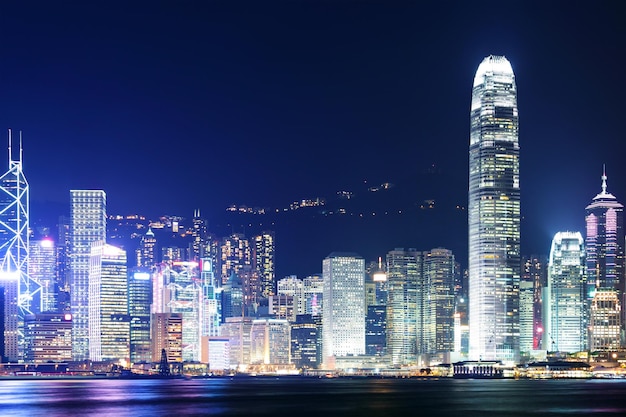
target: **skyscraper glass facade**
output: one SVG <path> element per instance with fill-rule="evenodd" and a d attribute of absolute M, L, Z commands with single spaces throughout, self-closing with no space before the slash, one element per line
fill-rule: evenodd
<path fill-rule="evenodd" d="M 586 208 L 586 239 L 587 296 L 591 306 L 590 310 L 590 331 L 591 343 L 597 350 L 612 349 L 616 346 L 624 345 L 624 338 L 626 318 L 624 310 L 625 296 L 624 257 L 625 247 L 624 218 L 623 205 L 617 201 L 616 197 L 607 191 L 607 176 L 603 171 L 601 191 Z M 609 314 L 604 306 L 614 303 L 609 309 L 615 308 L 620 313 L 608 320 L 593 316 L 597 314 L 602 316 Z M 611 335 L 615 333 L 615 326 L 619 328 L 617 340 L 609 340 Z M 603 323 L 607 323 L 607 328 L 603 329 Z M 601 299 L 593 301 L 597 296 Z M 616 325 L 613 320 L 619 320 Z M 610 291 L 615 294 L 610 296 Z"/>
<path fill-rule="evenodd" d="M 582 235 L 578 232 L 559 232 L 553 237 L 548 267 L 548 284 L 545 289 L 545 301 L 546 315 L 543 347 L 549 351 L 570 352 L 578 352 L 586 349 L 587 341 L 587 335 L 585 315 L 586 304 L 585 291 L 585 255 Z"/>
<path fill-rule="evenodd" d="M 88 307 L 89 293 L 89 265 L 91 253 L 91 244 L 98 241 L 104 242 L 106 238 L 106 193 L 101 190 L 70 190 L 70 275 L 72 327 L 72 345 L 73 359 L 78 361 L 88 359 L 89 355 L 88 319 L 89 315 Z"/>
<path fill-rule="evenodd" d="M 472 94 L 470 120 L 468 225 L 469 229 L 469 291 L 470 357 L 474 359 L 493 360 L 517 360 L 519 353 L 518 301 L 520 274 L 520 194 L 519 171 L 518 115 L 515 77 L 510 63 L 505 57 L 492 55 L 485 58 L 479 66 L 475 75 Z"/>
<path fill-rule="evenodd" d="M 322 317 L 323 323 L 323 337 L 324 363 L 330 366 L 334 366 L 334 358 L 338 356 L 361 355 L 365 353 L 365 288 L 364 284 L 365 272 L 365 262 L 363 258 L 355 254 L 345 253 L 332 253 L 323 260 L 324 300 Z"/>

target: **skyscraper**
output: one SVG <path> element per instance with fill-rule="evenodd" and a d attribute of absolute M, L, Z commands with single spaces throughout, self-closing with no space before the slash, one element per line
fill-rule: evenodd
<path fill-rule="evenodd" d="M 469 292 L 470 356 L 475 359 L 492 360 L 517 360 L 519 352 L 518 298 L 520 275 L 520 195 L 519 170 L 518 115 L 515 78 L 511 65 L 505 57 L 492 55 L 485 58 L 478 67 L 473 84 L 470 118 L 471 122 L 469 156 L 469 189 L 468 214 L 469 236 Z"/>
<path fill-rule="evenodd" d="M 548 267 L 548 282 L 544 292 L 545 300 L 544 305 L 546 310 L 543 347 L 549 351 L 568 352 L 572 353 L 585 350 L 587 346 L 587 334 L 585 314 L 586 303 L 585 292 L 585 255 L 582 235 L 578 232 L 559 232 L 553 237 Z"/>
<path fill-rule="evenodd" d="M 430 251 L 423 253 L 423 275 L 418 286 L 418 291 L 423 295 L 417 299 L 421 301 L 418 317 L 421 321 L 418 325 L 418 332 L 423 334 L 426 350 L 418 353 L 439 354 L 444 354 L 454 351 L 454 344 L 455 282 L 455 259 L 452 251 L 444 248 L 435 248 Z"/>
<path fill-rule="evenodd" d="M 0 178 L 0 287 L 4 294 L 4 319 L 4 332 L 0 336 L 4 339 L 5 356 L 11 360 L 18 360 L 20 355 L 18 346 L 20 330 L 18 324 L 23 315 L 32 311 L 32 300 L 34 295 L 38 293 L 40 289 L 37 283 L 30 278 L 28 273 L 29 245 L 29 186 L 22 171 L 22 149 L 20 136 L 18 158 L 14 158 L 12 147 L 12 135 L 9 129 L 8 146 L 8 169 Z"/>
<path fill-rule="evenodd" d="M 127 260 L 126 251 L 117 247 L 105 244 L 101 241 L 92 243 L 89 270 L 89 296 L 88 300 L 89 312 L 88 323 L 89 345 L 89 358 L 94 361 L 121 360 L 130 361 L 130 322 L 128 312 L 128 291 Z"/>
<path fill-rule="evenodd" d="M 603 300 L 610 300 L 621 314 L 617 314 L 617 320 L 621 321 L 617 325 L 623 335 L 625 322 L 624 309 L 625 280 L 624 273 L 624 250 L 625 242 L 623 205 L 617 201 L 616 197 L 607 192 L 606 174 L 603 170 L 601 192 L 594 197 L 592 202 L 586 207 L 586 240 L 587 296 L 593 306 L 590 310 L 590 331 L 603 335 L 597 337 L 590 333 L 591 341 L 596 349 L 612 349 L 617 345 L 623 344 L 624 340 L 610 341 L 606 335 L 614 333 L 611 329 L 602 329 L 602 323 L 608 321 L 593 317 L 595 313 L 604 315 L 602 305 L 593 301 L 594 297 L 600 293 Z M 615 292 L 614 296 L 609 295 L 610 291 Z M 610 323 L 611 328 L 615 327 L 615 323 Z"/>
<path fill-rule="evenodd" d="M 70 190 L 70 215 L 71 219 L 70 232 L 70 287 L 72 322 L 72 345 L 73 359 L 77 361 L 88 359 L 89 355 L 89 336 L 88 332 L 89 310 L 89 270 L 91 251 L 91 243 L 96 242 L 104 242 L 106 238 L 106 193 L 101 190 Z"/>
<path fill-rule="evenodd" d="M 421 278 L 422 266 L 422 254 L 414 249 L 405 250 L 400 248 L 388 252 L 386 259 L 387 265 L 387 311 L 386 315 L 387 327 L 387 352 L 391 357 L 393 365 L 404 365 L 415 364 L 417 360 L 417 348 L 422 345 L 418 341 L 422 335 L 417 333 L 418 297 L 418 282 Z"/>
<path fill-rule="evenodd" d="M 364 284 L 365 272 L 365 263 L 363 258 L 353 253 L 340 253 L 334 252 L 323 260 L 324 300 L 322 317 L 323 323 L 323 329 L 322 334 L 325 366 L 334 368 L 334 358 L 338 356 L 361 355 L 365 353 L 365 288 Z"/>

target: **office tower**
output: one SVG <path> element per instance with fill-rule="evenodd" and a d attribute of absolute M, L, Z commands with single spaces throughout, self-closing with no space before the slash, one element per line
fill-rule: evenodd
<path fill-rule="evenodd" d="M 207 344 L 206 361 L 209 365 L 207 369 L 220 373 L 226 370 L 230 369 L 230 361 L 229 340 L 228 338 L 214 337 L 208 337 Z M 204 352 L 203 354 L 203 360 L 204 358 Z"/>
<path fill-rule="evenodd" d="M 544 329 L 543 320 L 543 308 L 542 293 L 543 289 L 547 284 L 547 268 L 548 260 L 545 255 L 535 255 L 525 256 L 522 263 L 522 269 L 520 287 L 520 351 L 528 353 L 532 350 L 541 349 Z"/>
<path fill-rule="evenodd" d="M 152 288 L 151 274 L 145 270 L 135 269 L 129 274 L 128 281 L 128 310 L 130 325 L 130 359 L 131 363 L 146 363 L 151 362 L 152 358 L 150 334 L 151 330 L 150 320 L 151 316 Z"/>
<path fill-rule="evenodd" d="M 323 307 L 323 285 L 324 281 L 322 275 L 311 275 L 303 278 L 304 296 L 306 300 L 305 314 L 310 314 L 313 316 L 317 316 L 321 315 Z"/>
<path fill-rule="evenodd" d="M 386 318 L 387 324 L 387 352 L 391 358 L 392 364 L 397 366 L 415 364 L 417 360 L 418 338 L 422 339 L 422 335 L 417 333 L 418 295 L 418 282 L 421 278 L 422 266 L 422 254 L 414 249 L 405 250 L 398 248 L 389 252 L 386 258 L 387 268 L 387 294 L 388 298 Z M 419 342 L 420 348 L 424 345 L 423 341 Z"/>
<path fill-rule="evenodd" d="M 291 334 L 289 322 L 283 319 L 264 318 L 253 320 L 250 329 L 250 364 L 259 365 L 286 365 L 290 363 Z"/>
<path fill-rule="evenodd" d="M 201 346 L 201 357 L 210 363 L 209 355 L 213 355 L 210 350 L 212 345 L 219 350 L 219 343 L 213 339 L 220 335 L 220 325 L 222 318 L 222 304 L 221 289 L 217 280 L 214 274 L 213 263 L 210 258 L 200 258 L 201 295 L 199 316 L 200 314 L 200 322 L 201 338 L 203 342 Z M 212 339 L 215 343 L 210 343 Z M 206 339 L 206 347 L 204 342 Z M 222 370 L 228 368 L 221 368 Z"/>
<path fill-rule="evenodd" d="M 25 341 L 24 358 L 25 362 L 31 363 L 66 362 L 72 359 L 71 333 L 72 329 L 72 321 L 71 314 L 67 313 L 42 313 L 26 315 L 24 319 L 24 335 Z"/>
<path fill-rule="evenodd" d="M 200 357 L 200 337 L 201 333 L 200 320 L 200 309 L 202 289 L 199 271 L 199 263 L 196 261 L 174 261 L 166 271 L 166 276 L 165 280 L 169 296 L 168 311 L 174 313 L 181 313 L 183 320 L 182 336 L 183 352 L 183 361 L 198 361 Z"/>
<path fill-rule="evenodd" d="M 519 294 L 519 317 L 520 339 L 520 352 L 522 356 L 528 357 L 535 348 L 533 339 L 534 333 L 534 284 L 531 280 L 525 279 L 523 271 L 520 283 Z"/>
<path fill-rule="evenodd" d="M 208 233 L 205 220 L 201 218 L 199 209 L 195 209 L 192 221 L 191 239 L 192 238 L 190 259 L 198 261 L 202 258 L 206 257 L 210 254 L 206 253 Z"/>
<path fill-rule="evenodd" d="M 221 316 L 222 323 L 226 322 L 227 318 L 234 317 L 240 317 L 245 316 L 244 295 L 243 289 L 241 281 L 237 275 L 234 272 L 223 286 L 222 284 L 221 298 L 222 308 L 222 318 Z"/>
<path fill-rule="evenodd" d="M 4 332 L 1 336 L 4 342 L 6 357 L 12 360 L 19 360 L 20 352 L 21 341 L 19 335 L 21 331 L 19 324 L 25 314 L 32 312 L 32 301 L 39 291 L 39 285 L 28 276 L 29 244 L 29 186 L 22 170 L 22 144 L 20 132 L 19 149 L 16 159 L 12 147 L 12 133 L 9 129 L 8 140 L 8 169 L 0 178 L 0 286 L 4 292 Z"/>
<path fill-rule="evenodd" d="M 478 67 L 473 84 L 470 119 L 468 222 L 469 228 L 469 293 L 470 355 L 471 359 L 517 361 L 519 350 L 518 292 L 520 277 L 520 204 L 518 118 L 515 77 L 510 63 L 505 57 L 492 55 L 485 58 Z"/>
<path fill-rule="evenodd" d="M 88 305 L 89 311 L 88 324 L 89 346 L 89 359 L 93 361 L 130 361 L 130 327 L 128 311 L 128 291 L 127 258 L 125 250 L 100 242 L 92 242 L 89 270 L 89 282 Z"/>
<path fill-rule="evenodd" d="M 592 202 L 586 207 L 586 236 L 585 243 L 586 247 L 587 287 L 587 297 L 595 307 L 601 302 L 592 300 L 601 288 L 601 298 L 606 301 L 616 299 L 616 308 L 622 312 L 618 316 L 620 321 L 618 325 L 623 339 L 625 318 L 624 313 L 625 291 L 624 248 L 625 242 L 623 205 L 617 201 L 616 197 L 607 192 L 607 176 L 603 170 L 601 192 L 594 197 Z M 594 312 L 605 316 L 604 308 L 592 308 L 590 320 L 594 325 L 589 331 L 600 333 L 598 335 L 590 334 L 591 340 L 598 349 L 607 349 L 618 344 L 624 345 L 624 340 L 610 341 L 605 336 L 612 333 L 613 323 L 607 324 L 610 328 L 602 329 L 601 320 L 593 317 Z M 615 291 L 615 297 L 608 295 L 609 291 Z M 604 343 L 598 343 L 601 339 Z"/>
<path fill-rule="evenodd" d="M 545 303 L 544 349 L 550 351 L 567 352 L 572 353 L 586 350 L 587 342 L 585 311 L 586 301 L 585 252 L 582 235 L 578 232 L 558 232 L 554 237 L 552 242 L 548 266 L 548 281 L 544 291 Z"/>
<path fill-rule="evenodd" d="M 267 298 L 271 295 L 276 294 L 275 269 L 274 259 L 275 247 L 275 239 L 274 232 L 269 231 L 265 231 L 254 237 L 254 253 L 253 257 L 254 261 L 254 269 L 259 271 L 260 287 L 260 293 L 262 298 Z"/>
<path fill-rule="evenodd" d="M 590 308 L 589 339 L 589 347 L 590 351 L 608 351 L 620 349 L 620 334 L 621 328 L 620 324 L 621 308 L 621 304 L 616 290 L 612 288 L 607 288 L 599 287 L 595 291 Z"/>
<path fill-rule="evenodd" d="M 387 314 L 387 305 L 367 305 L 365 332 L 366 354 L 369 355 L 383 356 L 386 352 L 386 339 L 387 335 L 386 330 L 387 322 L 386 318 Z"/>
<path fill-rule="evenodd" d="M 183 361 L 182 352 L 182 337 L 183 319 L 182 314 L 176 313 L 154 313 L 151 318 L 151 330 L 152 352 L 151 356 L 152 362 L 159 362 L 161 358 L 161 351 L 165 349 L 167 361 L 170 363 L 179 363 Z"/>
<path fill-rule="evenodd" d="M 73 360 L 81 361 L 89 358 L 89 335 L 88 331 L 89 311 L 89 274 L 91 251 L 91 243 L 96 242 L 104 242 L 106 238 L 106 193 L 101 190 L 70 190 L 70 276 L 69 283 L 70 291 L 72 322 L 72 344 Z"/>
<path fill-rule="evenodd" d="M 291 360 L 295 365 L 297 369 L 314 369 L 318 367 L 319 349 L 319 344 L 320 334 L 318 325 L 313 317 L 308 313 L 303 315 L 297 315 L 295 322 L 291 324 Z"/>
<path fill-rule="evenodd" d="M 366 347 L 366 354 L 370 355 L 383 356 L 386 352 L 386 339 L 387 335 L 386 331 L 387 325 L 387 274 L 382 264 L 382 258 L 379 258 L 378 263 L 373 262 L 368 269 L 366 284 L 366 333 L 365 337 Z"/>
<path fill-rule="evenodd" d="M 365 266 L 364 259 L 357 254 L 333 252 L 323 260 L 324 300 L 322 317 L 323 323 L 323 352 L 325 366 L 331 369 L 334 367 L 334 358 L 339 356 L 356 355 L 361 355 L 365 353 L 365 290 L 364 286 Z"/>
<path fill-rule="evenodd" d="M 154 233 L 151 228 L 149 228 L 145 235 L 141 238 L 140 242 L 136 250 L 136 263 L 137 267 L 143 268 L 147 268 L 149 270 L 155 266 L 157 262 L 156 253 L 156 249 L 157 241 Z"/>
<path fill-rule="evenodd" d="M 70 313 L 70 265 L 71 219 L 67 216 L 60 216 L 58 222 L 57 254 L 56 257 L 57 261 L 56 268 L 56 280 L 58 292 L 58 311 Z"/>
<path fill-rule="evenodd" d="M 252 325 L 252 319 L 247 317 L 228 317 L 220 327 L 220 336 L 229 339 L 230 365 L 232 369 L 241 371 L 245 370 L 250 363 L 250 332 Z"/>
<path fill-rule="evenodd" d="M 57 261 L 56 257 L 57 253 L 55 242 L 49 238 L 44 238 L 39 240 L 30 240 L 30 247 L 29 254 L 30 258 L 29 265 L 29 275 L 40 287 L 39 294 L 32 299 L 37 301 L 32 306 L 33 313 L 57 311 L 58 291 L 56 269 Z"/>
<path fill-rule="evenodd" d="M 423 267 L 422 278 L 418 282 L 418 336 L 421 332 L 424 344 L 421 349 L 418 342 L 418 354 L 444 354 L 454 351 L 454 323 L 455 301 L 455 259 L 453 254 L 450 250 L 442 248 L 436 248 L 423 253 Z"/>

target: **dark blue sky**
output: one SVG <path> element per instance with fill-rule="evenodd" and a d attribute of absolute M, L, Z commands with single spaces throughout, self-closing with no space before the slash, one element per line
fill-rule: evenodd
<path fill-rule="evenodd" d="M 210 216 L 231 203 L 281 207 L 296 199 L 331 194 L 367 182 L 414 180 L 417 200 L 422 186 L 415 175 L 435 163 L 447 176 L 452 199 L 466 202 L 470 98 L 474 72 L 486 54 L 503 54 L 510 60 L 517 78 L 520 125 L 522 206 L 525 221 L 522 237 L 526 251 L 547 251 L 555 231 L 582 228 L 585 206 L 600 189 L 601 166 L 606 162 L 610 192 L 626 202 L 626 166 L 620 146 L 624 139 L 626 34 L 626 11 L 621 2 L 501 2 L 291 1 L 84 2 L 80 1 L 22 2 L 0 4 L 0 128 L 24 131 L 24 166 L 34 204 L 49 202 L 67 204 L 71 188 L 101 188 L 107 191 L 109 213 L 138 212 L 153 216 L 165 213 L 189 215 L 198 207 Z M 444 230 L 453 240 L 466 240 L 466 230 Z"/>

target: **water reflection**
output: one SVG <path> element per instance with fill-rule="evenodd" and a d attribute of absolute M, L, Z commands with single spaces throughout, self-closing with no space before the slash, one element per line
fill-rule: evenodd
<path fill-rule="evenodd" d="M 264 416 L 366 416 L 464 416 L 545 416 L 581 415 L 626 416 L 626 381 L 595 381 L 461 380 L 367 379 L 248 378 L 242 379 L 151 380 L 0 380 L 0 416 L 132 416 L 249 415 Z"/>

